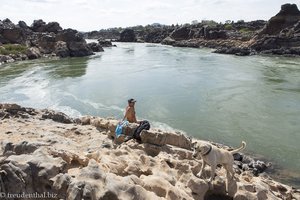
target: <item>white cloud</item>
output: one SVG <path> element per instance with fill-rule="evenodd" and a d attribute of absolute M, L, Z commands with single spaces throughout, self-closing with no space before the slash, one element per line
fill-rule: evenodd
<path fill-rule="evenodd" d="M 42 19 L 47 22 L 52 21 L 56 21 L 60 23 L 63 28 L 73 28 L 86 31 L 112 27 L 140 25 L 144 25 L 158 22 L 166 24 L 191 22 L 193 20 L 211 19 L 216 21 L 235 20 L 243 19 L 247 21 L 259 19 L 268 19 L 279 11 L 281 5 L 287 2 L 284 0 L 250 0 L 246 1 L 242 0 L 150 0 L 77 0 L 70 1 L 55 0 L 1 0 L 1 8 L 0 19 L 9 18 L 15 22 L 23 20 L 30 25 L 34 19 Z M 290 0 L 289 3 L 299 3 L 299 0 Z"/>

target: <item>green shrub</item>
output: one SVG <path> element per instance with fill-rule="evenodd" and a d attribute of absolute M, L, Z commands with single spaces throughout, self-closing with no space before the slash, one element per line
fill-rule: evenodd
<path fill-rule="evenodd" d="M 241 33 L 247 33 L 252 32 L 250 29 L 246 28 L 243 28 L 238 31 Z"/>
<path fill-rule="evenodd" d="M 226 29 L 224 30 L 232 30 L 233 28 L 231 24 L 226 24 L 224 28 Z"/>
<path fill-rule="evenodd" d="M 4 55 L 15 54 L 22 53 L 24 54 L 26 52 L 27 48 L 26 46 L 17 44 L 5 44 L 0 46 L 0 54 Z"/>
<path fill-rule="evenodd" d="M 210 27 L 214 27 L 218 25 L 218 23 L 212 20 L 202 20 L 201 23 L 203 25 L 208 25 Z"/>

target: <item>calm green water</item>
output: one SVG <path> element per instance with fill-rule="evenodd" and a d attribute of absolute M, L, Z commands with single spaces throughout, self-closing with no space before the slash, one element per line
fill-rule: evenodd
<path fill-rule="evenodd" d="M 248 143 L 247 151 L 264 157 L 269 160 L 274 162 L 275 166 L 285 168 L 280 173 L 288 181 L 299 186 L 300 180 L 300 58 L 267 57 L 257 56 L 247 57 L 213 54 L 208 50 L 202 49 L 176 48 L 167 46 L 148 44 L 117 43 L 118 48 L 108 48 L 103 52 L 88 58 L 73 58 L 57 60 L 43 60 L 23 62 L 0 66 L 0 102 L 15 102 L 25 106 L 40 108 L 50 108 L 62 111 L 73 116 L 86 115 L 113 116 L 117 118 L 121 118 L 127 99 L 133 97 L 137 99 L 137 117 L 150 120 L 154 126 L 166 129 L 179 129 L 184 131 L 189 135 L 235 146 L 239 145 L 242 139 Z"/>

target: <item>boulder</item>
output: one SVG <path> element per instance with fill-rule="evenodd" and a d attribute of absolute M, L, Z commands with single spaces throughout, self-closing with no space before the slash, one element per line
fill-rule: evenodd
<path fill-rule="evenodd" d="M 136 36 L 134 30 L 130 29 L 125 29 L 120 33 L 120 37 L 119 41 L 122 42 L 135 42 L 137 41 Z"/>
<path fill-rule="evenodd" d="M 176 40 L 186 40 L 192 38 L 194 34 L 194 31 L 188 27 L 181 27 L 179 28 L 174 30 L 170 35 L 170 37 Z"/>
<path fill-rule="evenodd" d="M 167 45 L 173 45 L 176 41 L 170 37 L 169 36 L 165 38 L 164 38 L 161 43 Z"/>
<path fill-rule="evenodd" d="M 64 29 L 64 30 L 60 32 L 57 34 L 56 35 L 56 41 L 63 41 L 68 43 L 69 42 L 83 42 L 85 41 L 81 34 L 76 30 L 72 29 Z"/>
<path fill-rule="evenodd" d="M 62 30 L 62 29 L 59 24 L 60 23 L 54 22 L 49 22 L 47 25 L 44 21 L 40 19 L 38 20 L 34 20 L 33 24 L 31 26 L 31 30 L 35 32 L 47 32 L 51 33 L 49 32 L 57 33 Z"/>
<path fill-rule="evenodd" d="M 38 19 L 40 20 L 34 20 L 33 24 L 31 26 L 31 30 L 35 32 L 43 32 L 44 30 L 44 28 L 46 24 L 42 19 Z"/>
<path fill-rule="evenodd" d="M 70 52 L 67 46 L 67 43 L 63 41 L 57 41 L 55 44 L 54 49 L 54 53 L 58 56 L 64 58 L 64 57 L 68 57 L 70 56 Z"/>
<path fill-rule="evenodd" d="M 70 52 L 70 56 L 73 57 L 82 57 L 90 55 L 94 54 L 93 53 L 93 52 L 85 42 L 70 42 L 68 43 L 67 44 Z"/>
<path fill-rule="evenodd" d="M 20 28 L 25 29 L 29 29 L 28 24 L 27 26 L 26 22 L 22 21 L 19 21 L 18 24 Z"/>
<path fill-rule="evenodd" d="M 61 31 L 57 34 L 56 35 L 56 41 L 62 41 L 66 42 L 68 48 L 70 53 L 69 55 L 73 57 L 79 57 L 91 55 L 93 54 L 93 52 L 87 44 L 85 40 L 84 40 L 82 36 L 78 31 L 71 29 L 64 29 L 66 30 Z"/>
<path fill-rule="evenodd" d="M 115 46 L 115 44 L 114 46 L 110 40 L 108 40 L 98 39 L 97 42 L 98 40 L 98 44 L 102 47 L 110 47 Z"/>
<path fill-rule="evenodd" d="M 204 26 L 203 29 L 203 35 L 205 39 L 213 40 L 220 39 L 227 39 L 227 35 L 226 31 L 222 30 L 220 30 L 217 28 L 212 28 L 208 26 Z"/>
<path fill-rule="evenodd" d="M 30 59 L 36 59 L 41 57 L 41 53 L 39 49 L 40 48 L 35 47 L 31 47 L 27 49 L 26 54 L 29 60 Z"/>
<path fill-rule="evenodd" d="M 56 37 L 54 33 L 39 33 L 38 36 L 37 45 L 40 49 L 43 54 L 48 54 L 53 53 L 56 42 Z"/>
<path fill-rule="evenodd" d="M 100 52 L 104 51 L 102 47 L 99 43 L 94 42 L 86 44 L 88 45 L 90 49 L 92 49 L 93 52 Z"/>
<path fill-rule="evenodd" d="M 162 146 L 167 144 L 186 149 L 191 149 L 192 143 L 191 144 L 191 139 L 181 133 L 164 133 L 156 131 L 151 130 L 147 131 L 148 130 L 143 130 L 141 133 L 141 139 L 143 143 L 148 143 L 157 145 Z"/>
<path fill-rule="evenodd" d="M 62 30 L 62 28 L 59 24 L 58 22 L 50 22 L 47 24 L 46 25 L 44 29 L 44 32 L 50 32 L 57 33 Z"/>

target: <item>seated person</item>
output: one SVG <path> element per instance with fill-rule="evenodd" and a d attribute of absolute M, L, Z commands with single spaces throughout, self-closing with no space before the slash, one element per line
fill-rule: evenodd
<path fill-rule="evenodd" d="M 136 118 L 135 107 L 134 108 L 136 100 L 132 98 L 128 100 L 128 106 L 126 107 L 124 116 L 122 121 L 126 120 L 125 119 L 130 123 L 139 123 Z"/>

